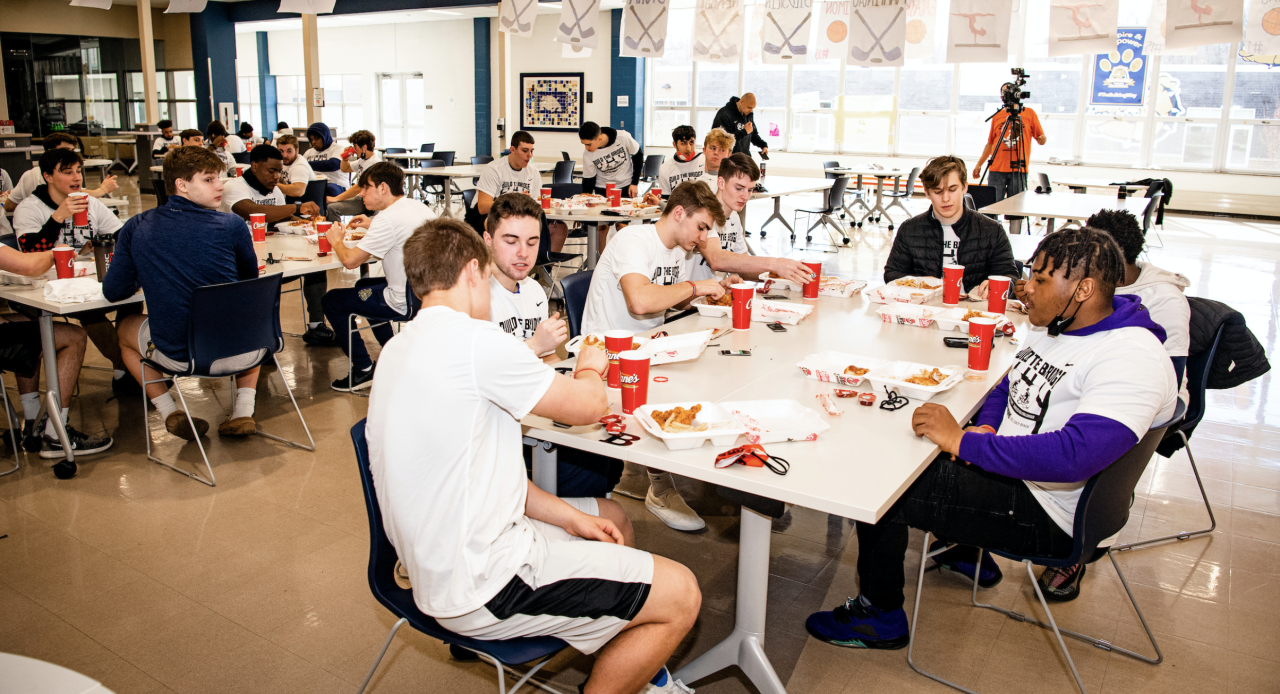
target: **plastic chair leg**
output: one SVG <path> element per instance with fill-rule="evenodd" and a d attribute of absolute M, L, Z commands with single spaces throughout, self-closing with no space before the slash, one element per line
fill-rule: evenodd
<path fill-rule="evenodd" d="M 2 397 L 5 414 L 15 458 L 13 468 L 0 473 L 0 477 L 17 472 L 21 466 L 21 458 L 23 451 L 20 445 L 18 437 L 18 432 L 21 426 L 21 418 L 17 417 L 10 400 L 7 392 L 0 392 L 0 397 Z"/>
<path fill-rule="evenodd" d="M 401 618 L 392 627 L 384 643 L 382 648 L 376 658 L 365 679 L 355 694 L 363 694 L 363 693 L 371 680 L 399 628 L 407 623 L 407 619 Z"/>
<path fill-rule="evenodd" d="M 1204 501 L 1206 510 L 1210 519 L 1210 526 L 1204 529 L 1192 531 L 1184 531 L 1171 535 L 1120 545 L 1112 546 L 1111 551 L 1125 551 L 1135 548 L 1170 540 L 1186 540 L 1194 536 L 1212 533 L 1216 528 L 1216 519 L 1214 515 L 1199 473 L 1185 433 L 1178 431 L 1183 440 L 1184 447 L 1187 452 L 1191 467 Z"/>

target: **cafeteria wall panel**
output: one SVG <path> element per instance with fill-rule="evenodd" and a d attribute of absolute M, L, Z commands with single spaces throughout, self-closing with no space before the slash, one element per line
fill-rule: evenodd
<path fill-rule="evenodd" d="M 489 18 L 473 18 L 473 61 L 475 118 L 475 151 L 477 156 L 486 155 L 494 156 L 493 145 L 491 90 L 490 53 L 490 28 L 491 22 Z"/>
<path fill-rule="evenodd" d="M 210 91 L 212 85 L 212 101 L 218 103 L 237 103 L 236 64 L 236 37 L 233 22 L 229 16 L 229 3 L 213 2 L 207 5 L 204 12 L 189 14 L 197 112 L 198 123 L 205 124 L 215 118 Z"/>

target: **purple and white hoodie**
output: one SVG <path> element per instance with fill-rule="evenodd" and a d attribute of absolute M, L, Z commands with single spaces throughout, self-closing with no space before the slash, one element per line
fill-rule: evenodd
<path fill-rule="evenodd" d="M 1165 335 L 1136 296 L 1116 295 L 1113 300 L 1114 314 L 1094 325 L 1052 337 L 1044 330 L 1032 330 L 1006 377 L 988 397 L 977 418 L 978 424 L 994 427 L 998 434 L 965 433 L 960 446 L 960 458 L 985 470 L 1024 481 L 1051 518 L 1068 534 L 1072 534 L 1076 504 L 1087 480 L 1122 456 L 1156 423 L 1166 422 L 1176 410 L 1177 388 L 1172 362 L 1162 345 Z"/>

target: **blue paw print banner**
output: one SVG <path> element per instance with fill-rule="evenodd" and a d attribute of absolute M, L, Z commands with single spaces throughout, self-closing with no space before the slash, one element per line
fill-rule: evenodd
<path fill-rule="evenodd" d="M 1148 63 L 1142 52 L 1148 29 L 1139 27 L 1118 28 L 1115 48 L 1108 53 L 1097 54 L 1094 59 L 1094 73 L 1090 96 L 1090 105 L 1114 105 L 1137 106 L 1143 104 Z"/>

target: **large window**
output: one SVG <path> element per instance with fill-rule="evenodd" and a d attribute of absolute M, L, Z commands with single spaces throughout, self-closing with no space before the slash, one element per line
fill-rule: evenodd
<path fill-rule="evenodd" d="M 157 71 L 157 95 L 159 102 L 160 120 L 172 120 L 175 131 L 190 128 L 203 130 L 206 124 L 199 123 L 196 110 L 194 72 L 186 69 L 186 71 Z M 145 89 L 141 72 L 129 72 L 126 78 L 128 85 L 127 101 L 129 121 L 128 126 L 132 128 L 137 124 L 146 122 Z"/>
<path fill-rule="evenodd" d="M 257 123 L 259 132 L 270 132 L 274 130 L 274 124 L 263 124 L 261 116 L 260 80 L 257 76 L 247 77 L 238 77 L 238 117 L 240 122 Z M 225 124 L 230 132 L 234 132 L 239 128 L 230 124 Z"/>
<path fill-rule="evenodd" d="M 325 91 L 325 105 L 321 110 L 321 118 L 331 129 L 336 137 L 345 137 L 356 131 L 366 128 L 363 115 L 361 76 L 356 75 L 321 75 L 321 86 Z"/>
<path fill-rule="evenodd" d="M 647 61 L 649 141 L 665 146 L 675 125 L 692 124 L 701 136 L 710 128 L 716 110 L 745 90 L 757 95 L 756 123 L 772 149 L 800 152 L 919 156 L 947 153 L 976 158 L 987 141 L 990 127 L 986 119 L 1001 107 L 1000 86 L 1013 79 L 1009 69 L 1020 65 L 1028 74 L 1025 105 L 1035 111 L 1049 141 L 1031 148 L 1034 162 L 1056 161 L 1122 167 L 1265 173 L 1280 172 L 1280 74 L 1271 57 L 1242 54 L 1238 43 L 1204 46 L 1186 53 L 1155 56 L 1129 54 L 1048 57 L 1049 3 L 1038 0 L 1019 3 L 1026 11 L 1014 14 L 1008 63 L 947 65 L 942 40 L 928 58 L 907 58 L 903 67 L 866 68 L 848 65 L 844 58 L 781 66 L 760 64 L 757 51 L 746 50 L 736 66 L 691 62 L 690 46 L 694 20 L 693 0 L 672 0 L 666 56 Z M 1095 73 L 1102 58 L 1143 72 L 1140 100 L 1119 104 L 1093 103 Z M 1153 0 L 1127 0 L 1121 4 L 1120 27 L 1146 27 Z M 743 45 L 749 47 L 757 13 L 763 11 L 763 0 L 748 0 Z M 948 2 L 941 0 L 938 25 L 944 30 Z"/>
<path fill-rule="evenodd" d="M 277 110 L 277 117 L 279 121 L 286 122 L 292 127 L 306 127 L 307 123 L 306 117 L 305 80 L 304 76 L 276 76 Z M 275 124 L 270 124 L 273 130 Z"/>

